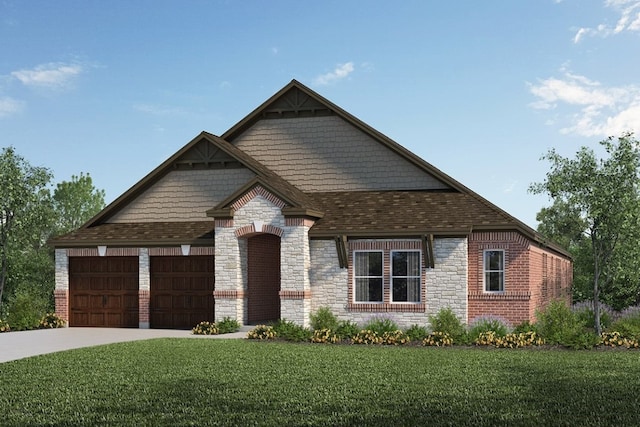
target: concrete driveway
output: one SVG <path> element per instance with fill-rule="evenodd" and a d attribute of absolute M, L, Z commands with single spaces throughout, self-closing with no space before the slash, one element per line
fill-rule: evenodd
<path fill-rule="evenodd" d="M 82 328 L 68 327 L 66 328 L 33 330 L 16 332 L 0 333 L 0 363 L 38 355 L 80 348 L 114 343 L 167 337 L 178 338 L 211 339 L 246 338 L 247 333 L 244 329 L 240 332 L 220 335 L 192 335 L 190 331 L 180 330 L 105 328 Z"/>

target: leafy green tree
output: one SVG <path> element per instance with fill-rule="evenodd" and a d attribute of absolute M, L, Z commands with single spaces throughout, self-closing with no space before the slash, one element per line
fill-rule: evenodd
<path fill-rule="evenodd" d="M 588 240 L 591 255 L 592 277 L 592 295 L 594 303 L 595 327 L 597 332 L 601 333 L 600 312 L 601 292 L 605 297 L 612 292 L 625 290 L 637 296 L 638 283 L 640 279 L 640 247 L 637 243 L 640 237 L 640 199 L 639 195 L 640 173 L 640 154 L 637 142 L 630 133 L 616 139 L 610 137 L 600 143 L 609 157 L 598 159 L 592 149 L 583 146 L 573 159 L 563 157 L 552 149 L 543 158 L 551 162 L 551 169 L 542 183 L 533 183 L 529 190 L 536 194 L 547 194 L 555 201 L 552 207 L 540 213 L 547 220 L 543 228 L 565 239 L 564 244 L 574 244 L 583 250 L 587 249 L 581 244 L 583 238 Z"/>
<path fill-rule="evenodd" d="M 70 181 L 64 181 L 58 184 L 53 194 L 53 207 L 56 217 L 56 221 L 54 234 L 62 234 L 77 229 L 102 209 L 105 205 L 105 194 L 104 190 L 99 190 L 94 187 L 92 180 L 89 174 L 80 173 L 80 176 L 73 175 Z"/>
<path fill-rule="evenodd" d="M 46 187 L 51 179 L 51 172 L 45 168 L 32 166 L 23 158 L 15 153 L 13 147 L 3 149 L 0 155 L 0 304 L 1 304 L 9 269 L 8 261 L 12 248 L 19 251 L 27 251 L 38 242 L 43 244 L 47 236 L 38 224 L 48 222 L 49 193 Z"/>

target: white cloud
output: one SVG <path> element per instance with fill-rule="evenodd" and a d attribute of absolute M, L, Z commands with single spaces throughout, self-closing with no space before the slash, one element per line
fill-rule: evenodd
<path fill-rule="evenodd" d="M 314 83 L 317 85 L 327 85 L 339 80 L 346 78 L 350 74 L 355 70 L 353 62 L 348 62 L 343 64 L 338 64 L 334 70 L 328 73 L 319 76 L 314 79 Z"/>
<path fill-rule="evenodd" d="M 640 32 L 640 0 L 605 0 L 604 7 L 613 9 L 618 15 L 617 21 L 614 26 L 609 25 L 602 23 L 594 28 L 583 27 L 578 30 L 574 37 L 574 43 L 578 43 L 587 35 L 598 35 L 604 37 L 617 34 L 624 32 Z"/>
<path fill-rule="evenodd" d="M 9 97 L 0 97 L 0 118 L 6 117 L 20 112 L 24 109 L 24 103 Z"/>
<path fill-rule="evenodd" d="M 562 119 L 569 120 L 570 124 L 561 129 L 561 133 L 588 136 L 615 136 L 629 131 L 640 132 L 640 87 L 630 85 L 621 87 L 607 87 L 586 77 L 567 72 L 560 78 L 552 77 L 529 85 L 530 92 L 538 99 L 529 106 L 538 109 L 550 110 L 566 108 L 571 112 Z M 562 120 L 555 118 L 555 123 Z"/>
<path fill-rule="evenodd" d="M 48 63 L 39 65 L 32 69 L 25 69 L 11 72 L 11 76 L 17 79 L 26 86 L 35 87 L 56 89 L 66 87 L 76 77 L 84 71 L 83 66 L 77 63 L 72 63 L 68 64 L 62 63 Z"/>

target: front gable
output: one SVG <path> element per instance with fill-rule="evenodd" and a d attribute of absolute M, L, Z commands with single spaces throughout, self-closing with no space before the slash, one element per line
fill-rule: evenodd
<path fill-rule="evenodd" d="M 449 190 L 453 188 L 445 175 L 425 162 L 417 158 L 399 145 L 301 84 L 294 81 L 222 136 L 304 192 L 400 190 Z"/>

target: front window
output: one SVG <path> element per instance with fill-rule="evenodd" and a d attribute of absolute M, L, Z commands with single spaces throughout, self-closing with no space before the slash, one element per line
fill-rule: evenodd
<path fill-rule="evenodd" d="M 484 253 L 484 279 L 485 291 L 490 292 L 504 292 L 504 268 L 505 262 L 503 250 L 486 250 Z"/>
<path fill-rule="evenodd" d="M 356 251 L 354 254 L 354 262 L 355 272 L 354 276 L 355 284 L 355 302 L 383 302 L 383 253 L 380 251 Z"/>
<path fill-rule="evenodd" d="M 421 270 L 420 261 L 420 251 L 393 251 L 391 254 L 391 274 L 392 302 L 420 302 L 420 274 Z"/>

